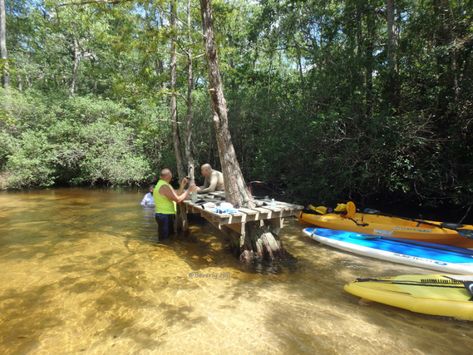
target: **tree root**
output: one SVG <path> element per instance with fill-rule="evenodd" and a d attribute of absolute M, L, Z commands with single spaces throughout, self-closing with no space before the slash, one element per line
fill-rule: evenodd
<path fill-rule="evenodd" d="M 240 262 L 249 263 L 254 261 L 267 260 L 272 261 L 276 259 L 283 259 L 286 255 L 286 254 L 281 242 L 276 234 L 270 231 L 268 226 L 257 227 L 253 225 L 248 225 L 243 246 L 240 247 Z"/>

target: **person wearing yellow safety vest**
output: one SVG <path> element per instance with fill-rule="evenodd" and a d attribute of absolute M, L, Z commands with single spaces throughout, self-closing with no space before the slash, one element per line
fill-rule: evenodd
<path fill-rule="evenodd" d="M 174 219 L 176 212 L 176 203 L 180 203 L 188 197 L 189 193 L 193 192 L 198 188 L 193 184 L 189 186 L 188 190 L 184 191 L 184 188 L 188 181 L 186 177 L 181 180 L 179 189 L 175 191 L 170 184 L 172 177 L 171 170 L 166 168 L 161 171 L 159 180 L 154 189 L 153 194 L 155 205 L 155 218 L 158 225 L 158 239 L 164 239 L 168 238 L 170 233 L 173 229 Z"/>

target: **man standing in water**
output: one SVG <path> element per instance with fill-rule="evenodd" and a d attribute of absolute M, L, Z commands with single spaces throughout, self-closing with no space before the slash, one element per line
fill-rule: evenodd
<path fill-rule="evenodd" d="M 188 190 L 184 191 L 184 188 L 188 181 L 186 177 L 181 180 L 179 189 L 175 191 L 170 184 L 172 177 L 171 169 L 164 168 L 160 174 L 160 179 L 154 188 L 153 195 L 156 207 L 155 208 L 155 218 L 158 225 L 158 239 L 164 239 L 168 238 L 171 230 L 173 230 L 174 220 L 176 212 L 176 203 L 180 203 L 188 197 L 189 193 L 194 192 L 197 188 L 194 184 L 190 186 Z"/>
<path fill-rule="evenodd" d="M 224 178 L 222 172 L 212 169 L 211 165 L 207 163 L 201 166 L 201 175 L 205 177 L 204 186 L 197 189 L 198 193 L 207 193 L 217 191 L 224 191 Z"/>
<path fill-rule="evenodd" d="M 154 207 L 155 205 L 154 201 L 153 196 L 154 185 L 150 185 L 149 188 L 149 192 L 145 194 L 145 195 L 140 203 L 142 207 Z"/>

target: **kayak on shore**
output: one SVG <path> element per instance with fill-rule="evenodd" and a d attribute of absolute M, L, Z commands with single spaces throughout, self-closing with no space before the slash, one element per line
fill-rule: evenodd
<path fill-rule="evenodd" d="M 414 312 L 431 315 L 445 316 L 463 320 L 473 320 L 473 302 L 471 302 L 473 295 L 473 278 L 471 275 L 467 276 L 437 275 L 402 275 L 393 277 L 360 278 L 353 282 L 346 284 L 344 288 L 346 292 L 366 300 L 372 301 L 400 308 Z"/>
<path fill-rule="evenodd" d="M 473 248 L 473 225 L 468 225 L 445 223 L 434 221 L 415 219 L 386 215 L 376 211 L 376 213 L 365 213 L 357 212 L 354 204 L 349 202 L 345 211 L 341 213 L 325 213 L 324 209 L 311 207 L 301 212 L 299 216 L 299 221 L 308 224 L 323 228 L 339 230 L 344 230 L 364 234 L 414 240 L 425 242 L 450 245 L 465 248 Z"/>
<path fill-rule="evenodd" d="M 355 232 L 325 229 L 311 227 L 303 229 L 303 233 L 310 238 L 328 246 L 360 255 L 387 261 L 444 272 L 458 274 L 473 274 L 473 250 L 457 247 L 417 241 L 360 234 Z"/>

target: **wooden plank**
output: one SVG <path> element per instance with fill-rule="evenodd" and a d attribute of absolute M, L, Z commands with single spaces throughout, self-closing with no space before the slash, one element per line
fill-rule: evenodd
<path fill-rule="evenodd" d="M 274 212 L 280 212 L 284 210 L 283 208 L 279 207 L 265 206 L 260 207 L 266 209 L 273 211 Z"/>
<path fill-rule="evenodd" d="M 258 211 L 258 218 L 255 220 L 267 219 L 269 214 L 272 212 L 268 210 L 260 207 L 255 207 L 251 209 Z"/>
<path fill-rule="evenodd" d="M 209 195 L 214 196 L 221 197 L 225 198 L 226 196 L 225 192 L 223 191 L 216 191 L 208 193 Z"/>
<path fill-rule="evenodd" d="M 245 228 L 245 223 L 235 223 L 231 224 L 227 224 L 223 226 L 227 228 L 228 228 L 236 232 L 240 235 L 244 234 Z"/>
<path fill-rule="evenodd" d="M 239 210 L 248 215 L 253 215 L 258 213 L 259 212 L 248 208 L 244 208 L 242 207 L 240 208 L 239 209 Z"/>
<path fill-rule="evenodd" d="M 240 235 L 240 233 L 235 231 L 231 229 L 226 226 L 223 226 L 221 230 L 222 232 L 223 233 L 229 237 L 241 247 L 242 245 L 242 239 L 244 242 L 244 235 Z"/>
<path fill-rule="evenodd" d="M 271 232 L 275 234 L 275 235 L 279 235 L 280 230 L 283 228 L 284 224 L 284 218 L 277 218 L 273 219 L 270 219 L 265 221 L 266 224 L 270 226 L 271 230 Z"/>
<path fill-rule="evenodd" d="M 283 202 L 276 201 L 275 203 L 275 207 L 267 206 L 260 206 L 255 208 L 263 208 L 272 210 L 277 209 L 285 209 L 302 210 L 303 206 L 291 204 Z M 198 207 L 201 208 L 201 206 L 195 204 L 189 200 L 186 200 L 183 202 L 189 205 L 193 205 Z M 245 208 L 239 208 L 246 213 L 249 214 L 251 213 L 247 211 L 251 211 L 252 209 Z M 208 200 L 203 198 L 202 198 L 204 200 Z M 207 201 L 210 202 L 214 202 L 212 201 Z M 219 202 L 221 201 L 217 201 L 215 202 Z"/>
<path fill-rule="evenodd" d="M 203 217 L 209 220 L 215 221 L 216 222 L 220 224 L 239 223 L 241 223 L 244 214 L 218 214 L 207 210 L 201 209 L 200 212 Z"/>
<path fill-rule="evenodd" d="M 263 207 L 256 207 L 251 209 L 247 208 L 240 208 L 236 214 L 220 214 L 203 208 L 200 204 L 198 205 L 189 200 L 185 200 L 184 203 L 187 208 L 187 212 L 197 213 L 215 225 L 220 229 L 224 225 L 232 224 L 233 225 L 243 224 L 247 222 L 262 220 L 283 218 L 296 215 L 302 208 L 302 206 L 285 203 L 276 202 L 276 207 L 265 206 Z M 204 200 L 215 199 L 209 195 L 200 196 Z"/>
<path fill-rule="evenodd" d="M 260 218 L 263 219 L 268 219 L 280 217 L 284 214 L 284 211 L 276 209 L 270 209 L 266 207 L 257 207 L 256 210 L 260 211 L 260 213 L 265 214 L 266 214 L 265 218 Z"/>

